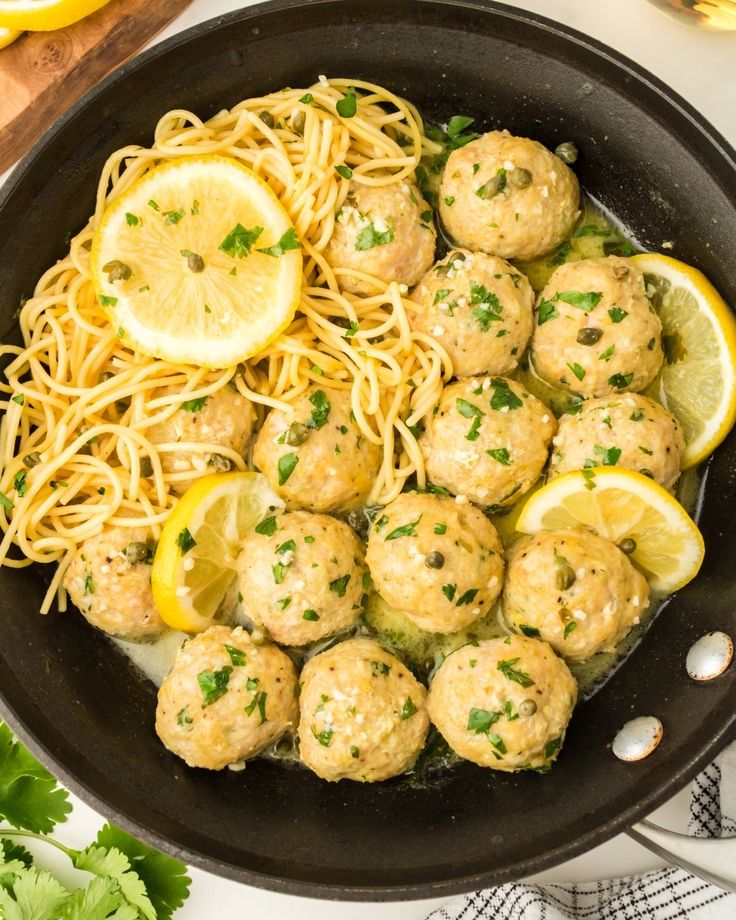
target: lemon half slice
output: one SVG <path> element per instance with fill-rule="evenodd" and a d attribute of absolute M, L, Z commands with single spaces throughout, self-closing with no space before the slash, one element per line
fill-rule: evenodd
<path fill-rule="evenodd" d="M 251 171 L 233 159 L 214 155 L 177 159 L 153 168 L 107 207 L 92 245 L 91 266 L 97 295 L 121 338 L 135 350 L 174 362 L 226 368 L 253 356 L 268 344 L 292 321 L 299 299 L 302 271 L 301 247 L 289 217 L 270 187 Z"/>
<path fill-rule="evenodd" d="M 659 254 L 639 254 L 632 259 L 644 273 L 648 293 L 662 321 L 665 363 L 653 393 L 676 417 L 682 425 L 687 446 L 682 459 L 683 468 L 692 467 L 707 457 L 724 439 L 736 420 L 736 322 L 732 312 L 706 277 L 697 270 L 673 258 Z"/>
<path fill-rule="evenodd" d="M 662 487 L 644 475 L 629 470 L 606 467 L 567 473 L 553 480 L 531 496 L 517 521 L 517 530 L 529 534 L 561 528 L 587 528 L 617 544 L 626 538 L 633 539 L 636 545 L 631 557 L 655 591 L 669 594 L 682 587 L 697 574 L 704 556 L 704 543 L 699 530 L 681 505 Z"/>
<path fill-rule="evenodd" d="M 63 28 L 89 15 L 107 4 L 110 0 L 0 0 L 0 28 L 35 31 L 48 31 Z"/>
<path fill-rule="evenodd" d="M 152 566 L 151 581 L 154 600 L 161 617 L 170 627 L 190 633 L 201 632 L 211 625 L 233 584 L 236 574 L 236 561 L 243 538 L 275 508 L 283 508 L 283 502 L 272 490 L 261 473 L 237 472 L 205 476 L 192 485 L 175 506 L 162 531 Z"/>
<path fill-rule="evenodd" d="M 5 48 L 17 39 L 23 32 L 19 30 L 14 30 L 7 28 L 0 27 L 0 49 Z"/>

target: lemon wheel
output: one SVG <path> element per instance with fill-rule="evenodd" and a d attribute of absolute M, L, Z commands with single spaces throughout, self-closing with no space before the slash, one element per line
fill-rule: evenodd
<path fill-rule="evenodd" d="M 154 600 L 161 617 L 170 627 L 190 633 L 201 632 L 213 623 L 235 580 L 237 556 L 243 537 L 275 509 L 283 507 L 283 503 L 272 491 L 261 474 L 249 472 L 206 475 L 192 485 L 175 506 L 162 531 L 152 566 L 151 581 Z"/>
<path fill-rule="evenodd" d="M 683 468 L 692 467 L 707 457 L 727 435 L 736 420 L 736 321 L 730 309 L 706 277 L 697 270 L 673 258 L 659 254 L 639 254 L 632 259 L 644 273 L 648 293 L 662 321 L 665 362 L 662 372 L 650 394 L 661 401 L 677 418 L 683 428 L 687 445 L 682 460 Z"/>
<path fill-rule="evenodd" d="M 619 545 L 625 539 L 635 541 L 631 558 L 645 575 L 654 591 L 670 593 L 682 587 L 697 574 L 704 556 L 704 543 L 698 528 L 674 497 L 651 479 L 633 471 L 608 467 L 567 473 L 546 484 L 527 501 L 517 522 L 517 530 L 529 534 L 560 528 L 587 528 Z"/>
<path fill-rule="evenodd" d="M 272 341 L 292 321 L 299 299 L 302 270 L 300 244 L 290 218 L 267 183 L 233 159 L 214 155 L 173 160 L 153 168 L 108 206 L 96 231 L 92 247 L 91 268 L 98 297 L 120 337 L 134 350 L 176 363 L 185 363 L 216 368 L 231 366 L 252 357 Z"/>
<path fill-rule="evenodd" d="M 0 0 L 0 30 L 5 29 L 21 31 L 49 31 L 63 28 L 80 20 L 106 5 L 110 0 Z"/>

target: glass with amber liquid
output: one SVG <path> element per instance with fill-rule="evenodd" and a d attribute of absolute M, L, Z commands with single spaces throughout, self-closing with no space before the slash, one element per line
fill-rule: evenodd
<path fill-rule="evenodd" d="M 709 30 L 736 31 L 736 0 L 649 0 L 649 2 L 674 18 L 678 21 Z"/>

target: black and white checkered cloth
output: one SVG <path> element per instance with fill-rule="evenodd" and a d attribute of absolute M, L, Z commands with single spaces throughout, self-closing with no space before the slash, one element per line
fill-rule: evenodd
<path fill-rule="evenodd" d="M 435 911 L 428 920 L 736 920 L 736 897 L 677 868 L 670 867 L 642 875 L 583 884 L 569 885 L 553 884 L 538 886 L 516 883 L 477 892 Z M 690 810 L 689 833 L 696 837 L 736 836 L 736 744 L 729 746 L 693 783 Z"/>

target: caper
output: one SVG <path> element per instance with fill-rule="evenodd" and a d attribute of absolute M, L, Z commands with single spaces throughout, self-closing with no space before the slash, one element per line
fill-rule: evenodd
<path fill-rule="evenodd" d="M 269 128 L 273 128 L 275 123 L 273 117 L 270 112 L 265 110 L 261 112 L 260 111 L 259 116 L 260 120 Z"/>
<path fill-rule="evenodd" d="M 624 265 L 616 265 L 613 269 L 613 274 L 616 279 L 621 280 L 629 275 L 629 268 Z"/>
<path fill-rule="evenodd" d="M 284 436 L 284 442 L 291 446 L 298 446 L 304 443 L 308 436 L 309 432 L 308 428 L 304 425 L 296 421 L 291 423 Z"/>
<path fill-rule="evenodd" d="M 230 459 L 220 454 L 215 453 L 210 455 L 208 461 L 208 465 L 212 466 L 216 472 L 226 472 L 230 471 L 232 467 L 232 463 Z"/>
<path fill-rule="evenodd" d="M 503 181 L 497 174 L 489 180 L 476 191 L 479 198 L 486 199 L 493 198 L 501 192 L 505 186 L 505 177 Z"/>
<path fill-rule="evenodd" d="M 559 590 L 567 590 L 576 582 L 576 576 L 574 571 L 570 565 L 565 564 L 558 569 L 556 577 L 556 585 Z"/>
<path fill-rule="evenodd" d="M 298 111 L 293 117 L 291 121 L 293 130 L 297 135 L 303 135 L 306 121 L 306 114 L 302 111 Z"/>
<path fill-rule="evenodd" d="M 204 259 L 198 254 L 190 251 L 187 257 L 187 267 L 194 273 L 201 273 L 204 269 Z"/>
<path fill-rule="evenodd" d="M 149 548 L 145 542 L 136 541 L 127 545 L 123 551 L 129 562 L 134 564 L 146 561 L 149 554 Z"/>
<path fill-rule="evenodd" d="M 146 456 L 142 456 L 139 461 L 140 469 L 141 476 L 145 477 L 149 477 L 153 475 L 153 466 L 150 457 Z"/>
<path fill-rule="evenodd" d="M 352 510 L 347 517 L 347 522 L 352 529 L 360 536 L 365 536 L 368 531 L 370 522 L 366 515 L 361 511 L 357 510 Z"/>
<path fill-rule="evenodd" d="M 555 149 L 555 155 L 559 157 L 563 162 L 569 165 L 575 163 L 578 158 L 578 148 L 574 142 L 569 141 L 559 144 Z"/>
<path fill-rule="evenodd" d="M 509 177 L 511 184 L 517 188 L 522 189 L 527 188 L 532 183 L 533 177 L 531 172 L 525 168 L 517 167 L 512 170 Z"/>
<path fill-rule="evenodd" d="M 636 541 L 632 538 L 624 538 L 618 545 L 618 547 L 624 554 L 629 555 L 635 552 L 637 545 Z"/>
<path fill-rule="evenodd" d="M 537 710 L 537 705 L 535 701 L 531 699 L 524 699 L 519 705 L 519 713 L 521 716 L 528 717 L 534 715 Z"/>
<path fill-rule="evenodd" d="M 597 343 L 603 334 L 603 330 L 593 327 L 584 327 L 579 330 L 576 340 L 580 345 L 591 346 Z"/>
<path fill-rule="evenodd" d="M 119 281 L 124 281 L 129 279 L 132 273 L 131 267 L 127 264 L 119 260 L 113 260 L 104 264 L 102 270 L 107 273 L 109 282 Z"/>
<path fill-rule="evenodd" d="M 263 644 L 266 640 L 266 635 L 263 630 L 258 628 L 254 628 L 250 633 L 250 638 L 254 645 L 259 645 Z"/>
<path fill-rule="evenodd" d="M 426 556 L 425 563 L 429 568 L 440 569 L 444 566 L 445 558 L 441 552 L 437 551 L 432 551 Z"/>
<path fill-rule="evenodd" d="M 29 469 L 34 467 L 41 463 L 42 461 L 39 451 L 34 451 L 23 457 L 23 464 Z"/>

